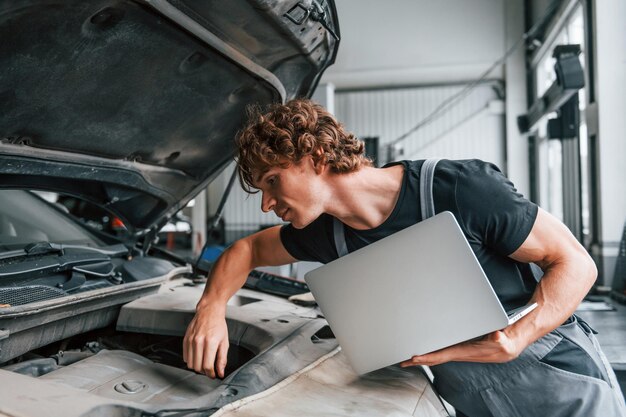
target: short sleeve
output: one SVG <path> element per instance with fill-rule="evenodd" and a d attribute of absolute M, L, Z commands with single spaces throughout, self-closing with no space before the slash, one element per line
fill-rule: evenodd
<path fill-rule="evenodd" d="M 455 190 L 455 201 L 466 232 L 486 246 L 503 255 L 509 255 L 517 250 L 524 242 L 532 230 L 538 211 L 538 206 L 525 198 L 518 192 L 514 186 L 495 165 L 477 160 L 467 161 L 458 172 Z"/>
<path fill-rule="evenodd" d="M 285 225 L 281 228 L 280 233 L 281 242 L 290 255 L 299 260 L 304 261 L 311 261 L 327 263 L 337 258 L 336 250 L 333 245 L 332 236 L 329 236 L 329 226 L 330 216 L 324 214 L 303 229 L 297 229 L 290 224 Z"/>

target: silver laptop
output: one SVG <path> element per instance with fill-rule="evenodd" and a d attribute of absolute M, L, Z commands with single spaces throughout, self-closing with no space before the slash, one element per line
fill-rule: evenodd
<path fill-rule="evenodd" d="M 328 322 L 353 367 L 360 375 L 410 358 L 414 355 L 424 354 L 504 328 L 530 312 L 537 304 L 527 306 L 508 317 L 451 212 L 443 212 L 340 258 L 306 274 L 305 279 Z"/>

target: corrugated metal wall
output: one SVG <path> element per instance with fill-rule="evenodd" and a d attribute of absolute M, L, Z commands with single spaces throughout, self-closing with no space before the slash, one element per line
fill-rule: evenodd
<path fill-rule="evenodd" d="M 453 159 L 478 158 L 493 162 L 505 170 L 505 132 L 503 106 L 490 82 L 476 88 L 451 110 L 408 137 L 402 142 L 403 154 L 396 159 L 417 159 L 435 156 Z M 461 91 L 462 86 L 434 86 L 428 87 L 350 92 L 337 92 L 335 98 L 336 115 L 346 128 L 360 137 L 379 137 L 383 162 L 385 161 L 384 146 L 402 135 L 431 113 L 437 106 L 449 97 Z M 282 221 L 272 213 L 262 213 L 261 208 L 261 194 L 247 195 L 237 183 L 225 206 L 226 238 L 228 242 L 257 230 L 261 226 L 278 224 Z M 211 186 L 209 192 L 209 212 L 213 213 L 234 166 L 230 166 Z"/>
<path fill-rule="evenodd" d="M 478 158 L 493 162 L 504 168 L 505 156 L 505 131 L 502 102 L 498 98 L 492 83 L 479 85 L 449 111 L 419 129 L 399 143 L 404 152 L 397 159 L 418 159 L 436 156 L 451 159 Z M 386 161 L 386 145 L 394 141 L 427 117 L 444 101 L 462 90 L 463 86 L 436 86 L 413 88 L 336 93 L 336 115 L 346 128 L 360 137 L 379 137 L 382 160 Z"/>

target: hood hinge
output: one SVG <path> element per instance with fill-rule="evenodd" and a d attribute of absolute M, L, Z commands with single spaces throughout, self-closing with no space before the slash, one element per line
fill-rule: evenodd
<path fill-rule="evenodd" d="M 306 20 L 310 18 L 315 21 L 320 23 L 326 30 L 337 42 L 341 39 L 331 27 L 326 11 L 326 2 L 323 0 L 312 0 L 309 7 L 302 1 L 298 3 L 283 15 L 293 23 L 297 25 L 301 25 L 306 22 Z"/>

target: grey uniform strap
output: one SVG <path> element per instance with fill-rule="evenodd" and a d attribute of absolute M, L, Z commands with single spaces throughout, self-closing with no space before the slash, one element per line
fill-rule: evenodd
<path fill-rule="evenodd" d="M 347 246 L 344 233 L 344 227 L 343 223 L 336 218 L 333 217 L 333 229 L 335 246 L 339 257 L 341 257 L 348 254 Z"/>
<path fill-rule="evenodd" d="M 427 159 L 422 166 L 420 176 L 420 200 L 422 216 L 422 220 L 432 217 L 435 213 L 432 189 L 433 185 L 434 171 L 439 159 Z M 339 257 L 341 257 L 348 254 L 344 231 L 344 225 L 337 219 L 333 217 L 333 230 L 335 246 Z"/>
<path fill-rule="evenodd" d="M 434 172 L 436 166 L 440 159 L 435 158 L 425 160 L 421 168 L 420 177 L 420 201 L 422 217 L 422 221 L 435 215 L 433 192 Z"/>

